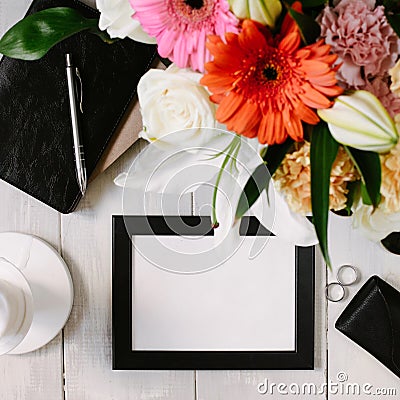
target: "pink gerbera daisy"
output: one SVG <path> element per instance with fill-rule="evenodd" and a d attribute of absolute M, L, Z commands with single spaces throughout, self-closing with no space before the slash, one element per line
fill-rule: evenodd
<path fill-rule="evenodd" d="M 157 39 L 159 53 L 162 57 L 171 59 L 180 68 L 190 67 L 195 70 L 204 71 L 204 64 L 212 59 L 211 55 L 206 48 L 206 41 L 207 35 L 216 35 L 222 37 L 228 32 L 238 33 L 238 20 L 229 10 L 228 0 L 130 0 L 131 4 L 135 11 L 134 18 L 140 22 L 145 32 Z"/>

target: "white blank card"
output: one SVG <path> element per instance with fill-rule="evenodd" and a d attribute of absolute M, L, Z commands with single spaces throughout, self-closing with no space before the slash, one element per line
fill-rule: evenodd
<path fill-rule="evenodd" d="M 180 274 L 167 271 L 155 266 L 142 255 L 154 251 L 163 252 L 159 242 L 170 248 L 184 239 L 178 236 L 135 236 L 134 241 L 141 251 L 133 251 L 133 307 L 133 350 L 176 351 L 241 351 L 295 351 L 295 246 L 288 248 L 288 244 L 275 237 L 271 237 L 259 255 L 253 259 L 249 259 L 250 249 L 254 241 L 254 237 L 245 237 L 238 251 L 220 266 L 212 270 L 198 274 Z M 186 248 L 193 251 L 213 246 L 213 237 L 205 237 L 195 240 L 187 239 Z M 156 256 L 162 260 L 163 253 Z M 166 252 L 165 257 L 170 257 L 170 253 Z"/>

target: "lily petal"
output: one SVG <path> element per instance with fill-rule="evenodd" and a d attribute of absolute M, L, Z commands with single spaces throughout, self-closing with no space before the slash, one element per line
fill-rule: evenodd
<path fill-rule="evenodd" d="M 378 98 L 371 93 L 366 91 L 356 91 L 351 94 L 339 96 L 335 101 L 334 106 L 328 109 L 322 109 L 318 110 L 318 114 L 328 125 L 333 136 L 339 143 L 363 150 L 382 152 L 388 152 L 398 141 L 399 137 L 395 123 Z"/>

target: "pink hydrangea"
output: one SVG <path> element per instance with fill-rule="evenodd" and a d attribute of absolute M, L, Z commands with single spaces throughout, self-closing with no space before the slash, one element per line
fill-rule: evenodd
<path fill-rule="evenodd" d="M 400 97 L 391 92 L 389 78 L 382 79 L 384 78 L 377 77 L 371 81 L 367 81 L 364 86 L 360 88 L 368 91 L 375 95 L 382 103 L 392 117 L 393 118 L 398 114 L 400 114 Z"/>
<path fill-rule="evenodd" d="M 338 78 L 352 88 L 359 88 L 366 84 L 367 80 L 378 76 L 383 77 L 396 62 L 400 51 L 400 41 L 386 19 L 383 6 L 375 7 L 375 0 L 343 0 L 334 2 L 335 7 L 326 7 L 318 18 L 321 25 L 321 35 L 332 48 L 333 52 L 339 55 L 342 66 L 338 73 Z"/>
<path fill-rule="evenodd" d="M 195 70 L 204 72 L 204 64 L 211 60 L 211 55 L 206 48 L 207 35 L 217 35 L 222 37 L 228 32 L 238 33 L 239 20 L 229 11 L 229 4 L 227 0 L 129 0 L 136 13 L 133 15 L 141 24 L 145 32 L 157 39 L 159 55 L 172 61 L 180 68 L 190 67 Z"/>

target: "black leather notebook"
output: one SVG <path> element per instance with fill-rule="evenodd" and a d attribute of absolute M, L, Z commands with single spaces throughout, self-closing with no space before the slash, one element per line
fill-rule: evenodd
<path fill-rule="evenodd" d="M 70 213 L 75 209 L 81 197 L 76 178 L 72 132 L 65 64 L 65 53 L 71 53 L 82 77 L 83 85 L 83 114 L 80 121 L 88 176 L 90 176 L 118 125 L 131 101 L 135 98 L 138 81 L 149 68 L 157 52 L 155 46 L 137 43 L 129 39 L 122 40 L 110 45 L 105 43 L 97 36 L 87 32 L 82 32 L 58 44 L 43 58 L 37 61 L 22 61 L 3 57 L 0 63 L 0 178 L 62 213 Z M 29 10 L 28 14 L 52 7 L 66 6 L 78 9 L 88 18 L 98 18 L 97 11 L 75 0 L 35 0 Z"/>

